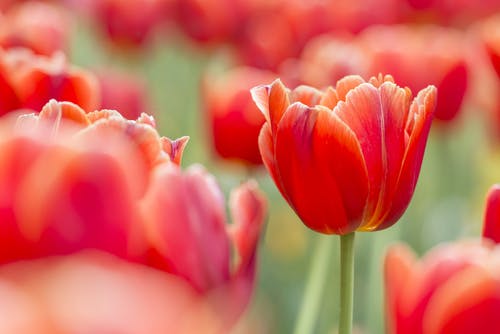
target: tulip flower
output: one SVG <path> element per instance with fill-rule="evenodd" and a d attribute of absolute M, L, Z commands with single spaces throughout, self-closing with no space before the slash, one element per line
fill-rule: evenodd
<path fill-rule="evenodd" d="M 0 145 L 4 152 L 0 161 L 0 180 L 2 180 L 4 196 L 0 206 L 0 220 L 4 229 L 0 237 L 5 246 L 0 251 L 0 262 L 58 254 L 65 254 L 89 247 L 101 249 L 131 259 L 137 254 L 130 254 L 130 232 L 137 224 L 139 217 L 135 204 L 144 193 L 150 178 L 150 170 L 158 164 L 174 159 L 163 149 L 165 138 L 160 138 L 153 126 L 155 122 L 145 114 L 136 121 L 127 121 L 116 111 L 98 111 L 87 114 L 75 104 L 50 101 L 39 114 L 20 116 L 14 128 L 6 126 Z M 182 155 L 182 149 L 178 149 L 176 154 Z"/>
<path fill-rule="evenodd" d="M 353 303 L 354 231 L 374 231 L 389 227 L 399 219 L 408 205 L 416 185 L 436 102 L 436 87 L 430 86 L 420 91 L 413 100 L 411 90 L 396 85 L 391 76 L 380 76 L 366 82 L 359 76 L 348 76 L 338 81 L 335 89 L 329 87 L 324 92 L 308 86 L 300 86 L 290 92 L 278 79 L 270 85 L 257 87 L 252 90 L 254 101 L 267 119 L 259 137 L 259 146 L 264 164 L 281 193 L 307 227 L 322 233 L 340 235 L 341 253 L 341 278 L 339 334 L 351 333 Z"/>
<path fill-rule="evenodd" d="M 62 8 L 52 4 L 40 2 L 28 1 L 19 4 L 10 9 L 0 21 L 0 46 L 6 49 L 14 47 L 25 47 L 31 49 L 34 53 L 49 56 L 58 51 L 62 51 L 66 50 L 69 43 L 69 34 L 71 29 L 70 20 L 66 11 Z"/>
<path fill-rule="evenodd" d="M 254 283 L 258 241 L 265 216 L 265 202 L 255 183 L 249 182 L 242 185 L 231 194 L 230 207 L 234 222 L 226 226 L 224 198 L 214 179 L 200 166 L 194 166 L 183 172 L 178 166 L 188 137 L 172 140 L 158 135 L 153 117 L 143 114 L 135 121 L 125 119 L 117 111 L 103 110 L 87 113 L 73 103 L 51 101 L 40 112 L 2 120 L 0 124 L 0 147 L 3 153 L 0 159 L 0 240 L 3 246 L 0 250 L 0 267 L 23 261 L 41 261 L 50 256 L 70 256 L 86 250 L 97 250 L 149 268 L 155 268 L 185 285 L 212 311 L 220 314 L 221 326 L 228 330 L 240 316 L 250 298 Z"/>
<path fill-rule="evenodd" d="M 385 259 L 386 316 L 388 333 L 420 334 L 427 333 L 431 334 L 499 333 L 500 329 L 497 315 L 500 310 L 500 272 L 497 267 L 500 262 L 500 249 L 485 242 L 462 241 L 438 246 L 430 251 L 419 261 L 406 246 L 398 245 L 390 248 Z"/>
<path fill-rule="evenodd" d="M 396 222 L 405 210 L 412 196 L 418 176 L 436 101 L 436 89 L 432 86 L 425 88 L 413 99 L 410 90 L 401 88 L 395 84 L 390 76 L 373 78 L 368 83 L 358 76 L 348 76 L 338 82 L 336 87 L 321 91 L 308 86 L 302 86 L 290 91 L 278 80 L 267 86 L 256 87 L 252 90 L 253 98 L 267 120 L 259 136 L 259 145 L 264 163 L 281 193 L 306 225 L 316 231 L 329 234 L 346 234 L 356 231 L 373 231 L 389 227 Z"/>
<path fill-rule="evenodd" d="M 3 100 L 0 104 L 0 116 L 14 110 L 23 108 L 38 111 L 51 99 L 57 99 L 72 102 L 77 104 L 86 111 L 93 111 L 98 106 L 99 98 L 99 87 L 96 78 L 86 71 L 67 64 L 63 54 L 57 52 L 50 57 L 34 55 L 29 49 L 0 50 L 0 93 Z"/>
<path fill-rule="evenodd" d="M 435 118 L 441 121 L 450 121 L 458 115 L 469 83 L 463 44 L 464 36 L 459 32 L 452 29 L 432 26 L 425 26 L 420 28 L 403 26 L 377 26 L 366 29 L 360 36 L 360 42 L 370 60 L 369 71 L 372 76 L 381 73 L 390 73 L 398 83 L 408 87 L 413 91 L 418 91 L 429 85 L 435 85 L 438 89 L 440 97 L 436 105 Z M 426 68 L 425 72 L 421 68 Z"/>
<path fill-rule="evenodd" d="M 204 104 L 206 111 L 206 117 L 210 126 L 210 132 L 214 150 L 221 158 L 243 162 L 251 166 L 260 165 L 262 161 L 258 146 L 258 136 L 261 128 L 264 123 L 264 118 L 253 102 L 249 90 L 260 83 L 265 82 L 272 82 L 276 77 L 273 73 L 252 68 L 242 67 L 217 76 L 207 75 L 204 81 L 203 89 Z"/>

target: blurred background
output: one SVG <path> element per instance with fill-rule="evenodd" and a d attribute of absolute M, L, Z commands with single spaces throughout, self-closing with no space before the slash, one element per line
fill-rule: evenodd
<path fill-rule="evenodd" d="M 356 247 L 354 324 L 359 333 L 384 333 L 382 263 L 386 247 L 397 241 L 407 242 L 419 255 L 441 242 L 480 235 L 485 194 L 490 185 L 500 180 L 500 1 L 394 0 L 331 1 L 323 0 L 135 0 L 0 1 L 0 45 L 5 49 L 22 46 L 31 48 L 34 53 L 50 56 L 59 51 L 66 55 L 68 62 L 95 74 L 101 86 L 101 107 L 119 110 L 133 120 L 143 111 L 154 115 L 160 134 L 173 138 L 191 136 L 183 160 L 183 167 L 199 162 L 215 175 L 225 193 L 250 177 L 256 179 L 269 199 L 269 218 L 260 247 L 257 288 L 246 319 L 258 333 L 293 333 L 315 247 L 321 238 L 303 225 L 280 195 L 256 154 L 257 136 L 263 119 L 250 100 L 249 87 L 269 83 L 279 76 L 290 89 L 303 83 L 322 89 L 348 74 L 359 74 L 367 78 L 380 72 L 392 74 L 399 85 L 411 87 L 414 95 L 430 83 L 438 86 L 438 107 L 414 198 L 400 222 L 387 230 L 371 234 L 358 233 Z M 337 236 L 327 236 L 332 245 L 322 301 L 314 333 L 334 333 L 337 324 L 339 284 L 339 241 Z"/>

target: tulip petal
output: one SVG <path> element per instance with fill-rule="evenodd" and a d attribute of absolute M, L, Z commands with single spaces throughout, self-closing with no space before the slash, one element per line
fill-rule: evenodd
<path fill-rule="evenodd" d="M 424 333 L 437 334 L 500 333 L 500 324 L 498 321 L 498 311 L 500 308 L 500 281 L 491 272 L 484 268 L 478 266 L 474 266 L 462 271 L 449 279 L 447 282 L 439 287 L 430 301 L 423 320 Z"/>
<path fill-rule="evenodd" d="M 335 115 L 327 108 L 311 108 L 299 103 L 295 103 L 288 109 L 280 123 L 276 136 L 275 150 L 276 150 L 275 160 L 286 198 L 306 225 L 315 230 L 324 233 L 344 234 L 354 231 L 360 223 L 360 213 L 365 204 L 367 190 L 366 171 L 360 149 L 353 132 Z M 345 174 L 347 169 L 349 173 L 347 178 Z"/>
<path fill-rule="evenodd" d="M 388 333 L 406 333 L 410 327 L 405 322 L 404 315 L 408 313 L 408 309 L 407 292 L 414 288 L 411 284 L 412 279 L 415 275 L 413 267 L 416 260 L 415 255 L 409 248 L 404 245 L 395 245 L 388 250 L 384 261 L 384 278 L 386 314 Z"/>
<path fill-rule="evenodd" d="M 346 97 L 349 92 L 355 88 L 363 83 L 365 83 L 365 81 L 361 76 L 357 75 L 350 75 L 343 78 L 337 82 L 335 90 L 339 100 L 344 101 L 346 100 Z"/>
<path fill-rule="evenodd" d="M 254 285 L 257 259 L 257 248 L 259 240 L 264 223 L 267 209 L 264 195 L 260 192 L 255 181 L 249 181 L 232 191 L 230 199 L 230 209 L 233 220 L 233 224 L 228 226 L 228 232 L 235 246 L 239 258 L 237 266 L 230 284 L 230 298 L 227 297 L 230 308 L 226 310 L 226 314 L 233 313 L 232 318 L 237 319 L 241 314 L 248 302 Z"/>
<path fill-rule="evenodd" d="M 364 83 L 355 88 L 347 95 L 345 103 L 341 103 L 334 110 L 354 132 L 360 144 L 367 167 L 370 185 L 368 203 L 365 213 L 365 220 L 362 230 L 371 230 L 377 227 L 380 223 L 386 208 L 392 201 L 391 194 L 394 190 L 403 157 L 405 145 L 405 134 L 404 129 L 406 118 L 406 112 L 401 112 L 409 109 L 409 98 L 406 90 L 400 88 L 390 82 L 384 82 L 379 89 L 370 84 Z"/>
<path fill-rule="evenodd" d="M 231 215 L 233 219 L 233 224 L 229 226 L 229 233 L 234 241 L 239 257 L 239 263 L 237 271 L 244 273 L 254 271 L 255 258 L 258 242 L 264 222 L 267 209 L 264 195 L 260 192 L 255 181 L 249 181 L 232 191 L 230 198 L 230 205 Z"/>
<path fill-rule="evenodd" d="M 174 140 L 172 140 L 166 137 L 162 137 L 161 140 L 163 151 L 168 154 L 171 161 L 178 165 L 180 165 L 182 158 L 184 150 L 189 140 L 189 136 L 184 136 Z"/>
<path fill-rule="evenodd" d="M 500 243 L 500 185 L 496 184 L 489 189 L 487 196 L 487 200 L 484 219 L 482 236 L 492 240 L 496 243 Z"/>
<path fill-rule="evenodd" d="M 401 169 L 399 173 L 397 184 L 393 197 L 392 207 L 385 217 L 384 223 L 377 228 L 382 229 L 392 225 L 399 219 L 406 209 L 413 194 L 418 178 L 427 140 L 429 133 L 436 104 L 437 96 L 437 92 L 435 86 L 430 86 L 420 92 L 410 106 L 410 112 L 408 116 L 407 127 L 407 132 L 409 136 L 403 160 Z"/>
<path fill-rule="evenodd" d="M 457 115 L 461 108 L 462 103 L 467 87 L 468 80 L 467 67 L 464 61 L 460 61 L 447 72 L 437 86 L 440 98 L 437 103 L 435 113 L 435 118 L 440 120 L 449 121 L 453 119 Z"/>
<path fill-rule="evenodd" d="M 276 79 L 271 85 L 265 86 L 260 86 L 256 87 L 251 90 L 252 97 L 257 106 L 263 113 L 267 121 L 271 124 L 271 128 L 274 133 L 283 115 L 290 104 L 290 100 L 287 89 L 279 79 Z"/>
<path fill-rule="evenodd" d="M 152 245 L 163 257 L 170 271 L 183 277 L 190 282 L 200 291 L 205 291 L 226 281 L 229 277 L 229 241 L 225 225 L 225 214 L 223 196 L 214 179 L 210 176 L 199 166 L 190 167 L 187 172 L 181 172 L 178 166 L 174 164 L 161 164 L 154 172 L 150 187 L 143 200 L 142 207 Z"/>
<path fill-rule="evenodd" d="M 275 155 L 274 139 L 272 134 L 270 125 L 269 123 L 265 123 L 262 128 L 259 135 L 259 149 L 263 162 L 275 183 L 283 197 L 289 202 L 288 196 L 285 191 L 279 172 L 276 162 Z"/>
<path fill-rule="evenodd" d="M 313 106 L 318 105 L 320 101 L 324 94 L 317 89 L 306 85 L 301 85 L 294 89 L 291 93 L 291 101 L 296 102 L 300 102 L 304 104 L 309 106 Z"/>

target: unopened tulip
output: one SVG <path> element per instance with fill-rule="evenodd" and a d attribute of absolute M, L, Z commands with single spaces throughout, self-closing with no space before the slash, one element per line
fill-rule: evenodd
<path fill-rule="evenodd" d="M 373 231 L 389 227 L 397 221 L 404 212 L 413 194 L 417 181 L 436 102 L 436 88 L 432 86 L 425 88 L 413 98 L 410 90 L 396 85 L 390 76 L 373 78 L 367 82 L 358 76 L 349 76 L 338 81 L 335 89 L 329 88 L 323 91 L 307 86 L 301 86 L 291 91 L 278 80 L 267 86 L 259 86 L 252 90 L 254 100 L 267 120 L 260 133 L 259 145 L 264 163 L 281 193 L 305 224 L 312 229 L 322 233 L 343 235 L 356 231 Z"/>

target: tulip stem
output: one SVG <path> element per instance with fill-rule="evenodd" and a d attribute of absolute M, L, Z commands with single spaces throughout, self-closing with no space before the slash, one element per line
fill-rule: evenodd
<path fill-rule="evenodd" d="M 318 241 L 313 252 L 312 261 L 301 305 L 293 333 L 296 334 L 309 334 L 314 332 L 314 330 L 318 316 L 319 310 L 328 271 L 330 257 L 333 249 L 332 236 L 318 235 Z"/>
<path fill-rule="evenodd" d="M 341 258 L 341 268 L 340 291 L 340 306 L 339 329 L 339 334 L 352 334 L 353 304 L 354 280 L 354 241 L 355 233 L 353 232 L 348 234 L 340 236 Z"/>

